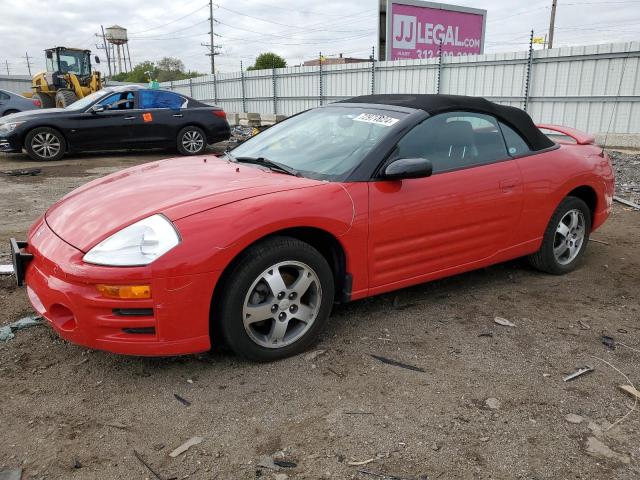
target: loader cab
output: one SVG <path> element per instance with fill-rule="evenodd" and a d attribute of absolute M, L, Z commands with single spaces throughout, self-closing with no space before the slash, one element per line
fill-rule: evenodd
<path fill-rule="evenodd" d="M 53 48 L 45 50 L 46 58 L 46 71 L 49 73 L 68 74 L 69 73 L 74 74 L 79 77 L 87 77 L 91 75 L 91 54 L 90 50 L 73 49 L 62 47 Z"/>

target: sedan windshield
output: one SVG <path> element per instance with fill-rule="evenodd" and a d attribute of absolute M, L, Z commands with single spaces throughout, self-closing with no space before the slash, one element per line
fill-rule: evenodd
<path fill-rule="evenodd" d="M 99 99 L 108 94 L 113 93 L 110 91 L 100 90 L 78 100 L 65 108 L 67 110 L 74 111 L 78 111 L 86 109 L 90 105 Z"/>
<path fill-rule="evenodd" d="M 361 107 L 342 106 L 331 106 L 305 112 L 276 125 L 241 144 L 231 152 L 232 158 L 245 158 L 264 159 L 284 165 L 310 178 L 329 179 L 341 178 L 358 166 L 379 141 L 388 134 L 392 126 L 405 117 L 405 113 Z"/>

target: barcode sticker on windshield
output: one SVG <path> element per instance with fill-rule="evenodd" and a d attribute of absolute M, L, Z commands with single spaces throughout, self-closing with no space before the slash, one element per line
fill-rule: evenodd
<path fill-rule="evenodd" d="M 383 115 L 363 113 L 354 118 L 355 122 L 356 121 L 371 123 L 388 127 L 393 125 L 399 121 L 399 119 Z"/>

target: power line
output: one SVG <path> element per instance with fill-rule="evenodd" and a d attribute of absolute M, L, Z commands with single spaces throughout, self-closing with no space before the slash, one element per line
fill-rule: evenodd
<path fill-rule="evenodd" d="M 132 32 L 130 33 L 134 35 L 147 32 L 149 31 L 156 30 L 163 27 L 179 21 L 190 16 L 207 7 L 208 5 L 209 4 L 204 4 L 206 5 L 203 5 L 197 9 L 183 16 L 158 26 L 136 32 Z"/>

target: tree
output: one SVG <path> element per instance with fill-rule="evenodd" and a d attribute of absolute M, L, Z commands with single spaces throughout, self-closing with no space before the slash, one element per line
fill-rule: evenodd
<path fill-rule="evenodd" d="M 134 67 L 132 71 L 127 73 L 125 72 L 112 76 L 112 79 L 116 81 L 121 81 L 139 83 L 145 83 L 149 82 L 150 78 L 155 80 L 159 74 L 159 70 L 153 62 L 149 61 L 144 61 Z"/>
<path fill-rule="evenodd" d="M 165 57 L 157 62 L 157 66 L 159 70 L 170 72 L 184 72 L 185 68 L 184 63 L 180 59 L 173 57 Z"/>
<path fill-rule="evenodd" d="M 246 69 L 249 70 L 256 70 L 278 68 L 282 68 L 286 67 L 286 60 L 282 57 L 272 52 L 265 52 L 267 53 L 262 53 L 257 57 L 254 65 Z"/>
<path fill-rule="evenodd" d="M 201 73 L 194 71 L 184 72 L 185 67 L 183 62 L 179 58 L 166 57 L 155 63 L 148 60 L 136 65 L 131 72 L 125 72 L 114 75 L 111 78 L 116 81 L 140 83 L 146 83 L 153 79 L 161 82 L 186 79 L 202 75 Z"/>

